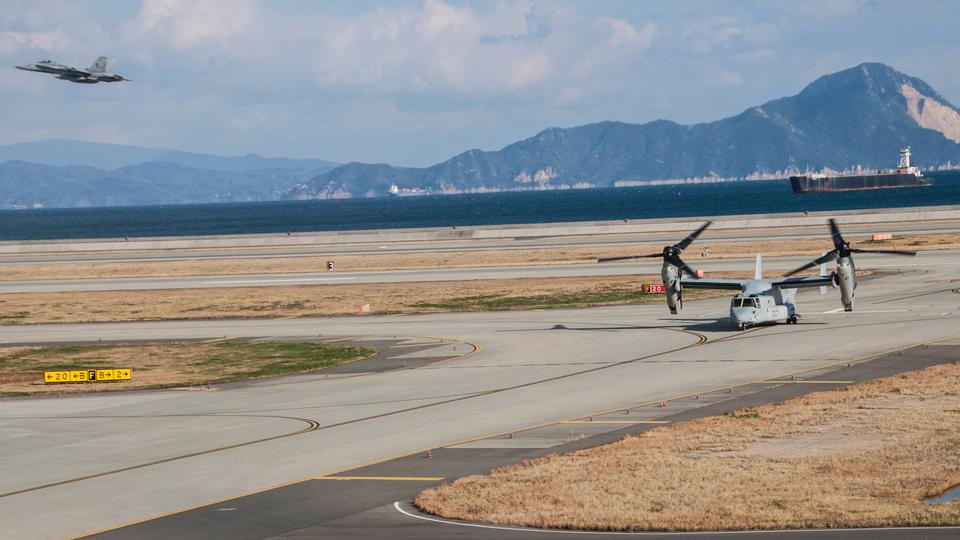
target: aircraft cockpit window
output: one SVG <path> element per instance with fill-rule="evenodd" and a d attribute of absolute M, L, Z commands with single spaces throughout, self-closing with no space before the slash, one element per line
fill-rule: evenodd
<path fill-rule="evenodd" d="M 758 308 L 758 300 L 755 298 L 745 298 L 737 297 L 732 300 L 732 307 L 739 307 Z"/>

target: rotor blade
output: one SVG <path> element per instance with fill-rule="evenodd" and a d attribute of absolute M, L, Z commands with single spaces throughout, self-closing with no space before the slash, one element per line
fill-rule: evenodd
<path fill-rule="evenodd" d="M 708 221 L 699 228 L 684 239 L 678 243 L 673 246 L 677 251 L 683 251 L 687 247 L 707 228 L 713 223 Z"/>
<path fill-rule="evenodd" d="M 900 255 L 909 256 L 913 256 L 917 254 L 917 251 L 901 250 L 875 250 L 855 249 L 851 249 L 850 252 L 863 253 L 880 253 Z"/>
<path fill-rule="evenodd" d="M 819 265 L 836 259 L 837 255 L 837 250 L 833 250 L 814 260 L 785 274 L 785 278 L 814 267 L 819 266 Z"/>
<path fill-rule="evenodd" d="M 653 254 L 637 255 L 626 256 L 610 257 L 598 258 L 597 261 L 599 263 L 614 262 L 615 261 L 632 260 L 643 258 L 659 258 L 663 256 L 662 253 L 657 253 Z"/>
<path fill-rule="evenodd" d="M 675 266 L 683 272 L 690 276 L 695 278 L 699 277 L 695 271 L 681 259 L 676 256 L 671 259 L 672 260 L 666 261 Z"/>
<path fill-rule="evenodd" d="M 835 248 L 839 249 L 841 245 L 843 245 L 844 241 L 836 222 L 833 218 L 829 218 L 828 222 L 831 233 L 833 243 Z"/>

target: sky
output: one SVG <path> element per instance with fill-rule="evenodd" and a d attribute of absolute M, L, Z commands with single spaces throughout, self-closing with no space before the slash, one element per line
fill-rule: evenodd
<path fill-rule="evenodd" d="M 960 103 L 960 42 L 956 33 L 960 2 L 867 0 L 591 1 L 558 0 L 474 1 L 438 0 L 358 0 L 335 2 L 312 0 L 94 0 L 84 1 L 0 0 L 0 64 L 9 67 L 0 81 L 0 144 L 57 138 L 154 147 L 227 155 L 243 154 L 425 166 L 470 149 L 494 150 L 550 127 L 568 127 L 606 120 L 642 123 L 664 118 L 685 124 L 716 120 L 778 97 L 795 94 L 817 77 L 868 61 L 879 61 L 924 80 L 954 104 Z M 48 59 L 86 67 L 102 54 L 117 62 L 115 70 L 133 82 L 83 85 L 14 69 L 14 65 Z"/>

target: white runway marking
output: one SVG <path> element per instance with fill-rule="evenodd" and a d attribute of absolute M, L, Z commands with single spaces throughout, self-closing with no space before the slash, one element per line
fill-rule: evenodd
<path fill-rule="evenodd" d="M 863 314 L 870 313 L 898 313 L 907 312 L 907 309 L 901 309 L 899 310 L 855 310 L 849 313 L 859 313 Z M 835 314 L 844 312 L 843 307 L 834 309 L 822 312 L 821 314 Z"/>
<path fill-rule="evenodd" d="M 921 530 L 925 531 L 940 530 L 952 531 L 960 528 L 955 526 L 944 526 L 940 527 L 901 527 L 891 528 L 877 527 L 855 528 L 817 529 L 781 529 L 730 531 L 681 531 L 665 533 L 674 536 L 701 536 L 710 535 L 721 536 L 782 534 L 786 536 L 801 535 L 813 532 L 864 531 L 890 531 Z M 399 512 L 411 518 L 448 525 L 479 528 L 484 529 L 537 533 L 593 535 L 638 536 L 651 536 L 659 531 L 647 531 L 627 532 L 549 529 L 488 525 L 477 523 L 471 523 L 441 519 L 415 514 L 402 509 L 400 502 L 396 501 L 393 506 Z"/>
<path fill-rule="evenodd" d="M 237 280 L 204 281 L 203 284 L 231 284 L 254 283 L 270 283 L 293 282 L 305 282 L 328 281 L 335 281 L 354 280 L 354 277 L 326 277 L 322 278 L 300 278 L 278 279 L 259 279 Z"/>

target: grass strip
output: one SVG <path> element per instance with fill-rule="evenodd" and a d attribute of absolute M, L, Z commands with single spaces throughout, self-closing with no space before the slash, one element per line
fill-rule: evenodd
<path fill-rule="evenodd" d="M 41 347 L 14 347 L 0 348 L 0 395 L 15 395 L 50 392 L 79 392 L 152 388 L 207 384 L 261 378 L 320 370 L 369 357 L 374 351 L 368 348 L 334 343 L 302 342 L 219 342 L 203 343 L 80 345 Z M 84 370 L 110 367 L 134 369 L 133 381 L 117 383 L 43 384 L 43 371 Z"/>
<path fill-rule="evenodd" d="M 444 517 L 506 525 L 614 531 L 674 531 L 959 525 L 960 502 L 932 505 L 923 501 L 960 483 L 960 363 L 952 363 L 796 398 L 780 404 L 768 405 L 655 429 L 608 445 L 562 455 L 554 455 L 459 480 L 421 493 L 415 503 L 424 511 Z"/>

